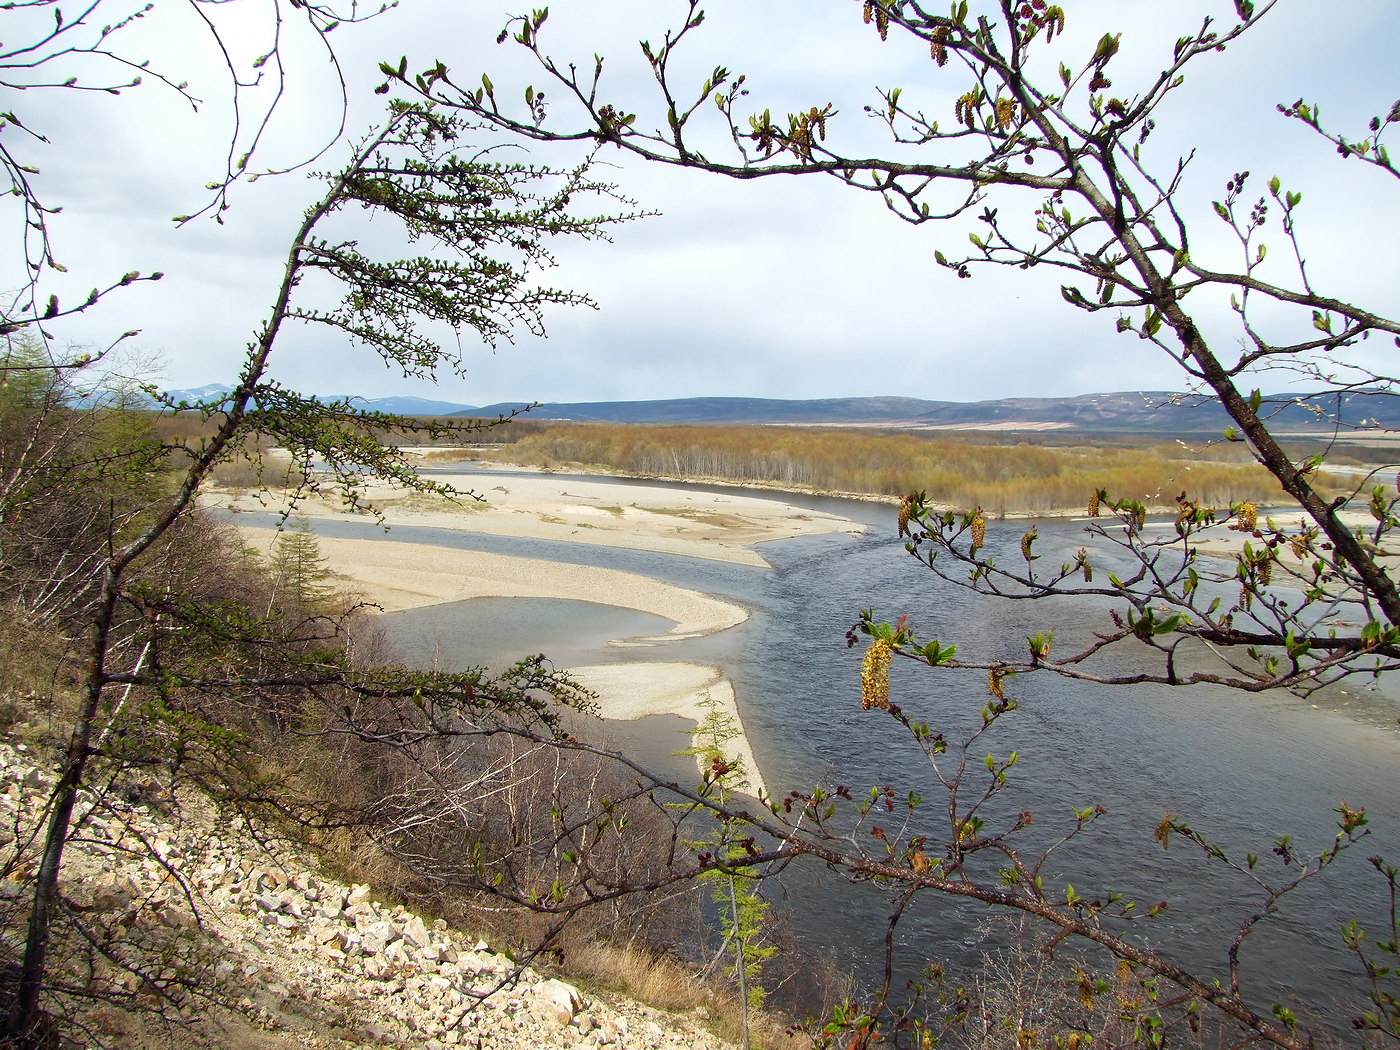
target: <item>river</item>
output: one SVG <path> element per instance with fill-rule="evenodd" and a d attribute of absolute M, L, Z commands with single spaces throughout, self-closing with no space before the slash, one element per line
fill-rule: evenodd
<path fill-rule="evenodd" d="M 997 809 L 1035 814 L 1023 837 L 1032 853 L 1073 825 L 1072 808 L 1102 804 L 1109 813 L 1044 869 L 1048 885 L 1070 880 L 1085 898 L 1118 889 L 1144 905 L 1167 901 L 1168 910 L 1140 927 L 1143 940 L 1222 979 L 1225 945 L 1261 898 L 1247 880 L 1178 838 L 1167 852 L 1153 841 L 1153 830 L 1168 810 L 1237 855 L 1257 853 L 1269 878 L 1287 873 L 1269 851 L 1278 836 L 1289 833 L 1303 854 L 1315 854 L 1331 843 L 1338 800 L 1367 808 L 1373 834 L 1248 938 L 1243 954 L 1247 993 L 1259 1004 L 1283 1001 L 1304 1017 L 1316 1009 L 1339 1034 L 1364 1003 L 1354 961 L 1342 951 L 1338 930 L 1345 921 L 1377 919 L 1384 904 L 1383 883 L 1364 859 L 1379 852 L 1400 861 L 1400 741 L 1395 698 L 1356 685 L 1303 699 L 1284 693 L 1249 695 L 1215 687 L 1099 687 L 1036 674 L 1007 683 L 1020 704 L 978 748 L 1021 757 Z M 1052 623 L 1059 637 L 1092 629 L 1082 609 L 993 601 L 943 583 L 905 554 L 895 535 L 894 508 L 862 502 L 774 495 L 855 518 L 871 527 L 864 536 L 836 534 L 763 545 L 771 570 L 583 544 L 528 542 L 425 528 L 395 527 L 390 538 L 604 566 L 644 574 L 742 603 L 752 612 L 749 621 L 722 634 L 668 645 L 664 658 L 721 664 L 734 682 L 746 728 L 771 793 L 841 782 L 860 792 L 875 784 L 928 792 L 930 819 L 944 803 L 927 766 L 900 726 L 883 713 L 860 710 L 859 648 L 847 649 L 844 635 L 864 606 L 891 621 L 907 614 L 921 636 L 959 643 L 965 653 L 1014 656 L 1024 647 L 1024 637 Z M 826 875 L 788 883 L 783 908 L 792 914 L 803 947 L 870 978 L 890 903 L 874 885 L 843 887 Z M 944 672 L 896 660 L 890 698 L 953 741 L 977 723 L 987 698 L 985 675 Z M 986 909 L 930 896 L 901 923 L 902 959 L 974 967 L 987 947 L 976 935 Z M 1083 544 L 1082 524 L 1044 520 L 1038 546 L 1046 553 Z M 1027 522 L 988 525 L 988 546 L 1015 544 Z M 368 536 L 375 530 L 350 523 L 317 522 L 321 534 Z M 478 619 L 472 635 L 490 647 L 489 632 Z M 563 648 L 572 656 L 581 642 L 567 630 Z"/>

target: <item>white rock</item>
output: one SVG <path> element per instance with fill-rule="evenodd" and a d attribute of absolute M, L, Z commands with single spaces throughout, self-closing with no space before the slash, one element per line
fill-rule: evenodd
<path fill-rule="evenodd" d="M 430 939 L 428 931 L 421 917 L 412 914 L 402 925 L 400 931 L 404 939 L 409 942 L 412 947 L 423 948 L 430 944 Z"/>

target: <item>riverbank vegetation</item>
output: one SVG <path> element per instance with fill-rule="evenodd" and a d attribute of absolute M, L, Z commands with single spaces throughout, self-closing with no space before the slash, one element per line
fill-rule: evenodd
<path fill-rule="evenodd" d="M 981 507 L 989 515 L 1082 513 L 1090 493 L 1102 489 L 1132 495 L 1154 509 L 1170 508 L 1182 489 L 1211 504 L 1245 501 L 1266 505 L 1283 497 L 1276 480 L 1229 442 L 1201 440 L 1204 449 L 1164 439 L 965 433 L 949 435 L 846 428 L 549 423 L 514 424 L 514 431 L 501 445 L 470 450 L 426 452 L 430 463 L 472 458 L 552 469 L 587 469 L 650 477 L 698 479 L 893 498 L 922 490 L 932 504 L 961 508 Z"/>
<path fill-rule="evenodd" d="M 403 666 L 387 646 L 367 608 L 331 574 L 306 523 L 294 520 L 264 558 L 244 546 L 235 527 L 193 506 L 127 571 L 108 641 L 106 686 L 85 749 L 86 766 L 74 835 L 91 822 L 120 822 L 128 800 L 141 797 L 178 823 L 194 796 L 211 801 L 222 820 L 247 824 L 265 839 L 290 839 L 316 854 L 332 874 L 490 940 L 499 947 L 591 986 L 704 1016 L 719 1034 L 738 1038 L 749 1008 L 730 981 L 711 973 L 712 936 L 701 916 L 704 886 L 679 874 L 687 859 L 670 849 L 675 823 L 609 761 L 489 732 L 497 723 L 524 730 L 563 725 L 550 697 L 586 711 L 589 697 L 536 659 L 492 679 L 478 671 L 436 676 Z M 184 455 L 164 456 L 176 427 L 147 411 L 83 406 L 37 352 L 20 343 L 0 370 L 0 733 L 42 755 L 64 753 L 66 729 L 85 714 L 84 626 L 111 539 L 142 534 L 175 497 Z M 116 954 L 102 916 L 67 909 L 61 902 L 49 919 L 39 1034 L 84 1030 L 92 1010 L 142 1010 L 158 1016 L 181 996 L 192 975 L 178 954 L 132 978 L 121 966 L 83 972 L 85 944 Z M 593 884 L 651 884 L 655 893 L 621 893 L 597 906 L 549 913 L 529 903 L 549 900 L 562 875 L 556 847 L 578 829 L 564 825 L 564 814 L 610 814 L 599 833 L 583 832 Z M 8 945 L 23 943 L 44 852 L 42 829 L 11 829 L 0 852 L 0 933 Z M 772 969 L 775 1000 L 816 1013 L 824 1007 L 787 974 L 822 970 L 792 951 Z M 782 1016 L 770 1011 L 751 1025 L 761 1046 L 791 1046 Z M 137 908 L 123 937 L 142 938 L 145 924 L 160 925 L 154 908 Z M 14 997 L 17 961 L 5 955 L 0 995 Z M 581 736 L 597 730 L 597 722 L 580 713 L 567 727 Z"/>

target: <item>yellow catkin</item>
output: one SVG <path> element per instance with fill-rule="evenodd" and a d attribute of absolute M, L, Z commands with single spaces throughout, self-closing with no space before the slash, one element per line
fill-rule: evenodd
<path fill-rule="evenodd" d="M 948 26 L 939 26 L 933 32 L 930 39 L 930 55 L 939 67 L 944 66 L 948 60 L 946 44 L 949 34 Z"/>
<path fill-rule="evenodd" d="M 885 639 L 875 639 L 867 649 L 862 659 L 861 672 L 862 707 L 867 710 L 874 708 L 885 709 L 889 707 L 889 673 L 892 657 L 892 647 Z"/>
<path fill-rule="evenodd" d="M 1099 516 L 1101 499 L 1099 491 L 1096 491 L 1091 494 L 1088 504 L 1087 512 L 1090 518 L 1095 518 Z"/>
<path fill-rule="evenodd" d="M 1302 559 L 1308 556 L 1310 547 L 1309 539 L 1306 534 L 1300 534 L 1289 539 L 1291 552 L 1295 558 Z"/>
<path fill-rule="evenodd" d="M 1005 671 L 1000 668 L 991 668 L 988 674 L 988 694 L 1000 700 L 1004 700 L 1005 696 L 1003 684 L 1003 680 L 1005 676 Z"/>
<path fill-rule="evenodd" d="M 1270 585 L 1272 570 L 1272 560 L 1266 560 L 1259 564 L 1258 569 L 1258 578 L 1261 585 L 1266 587 Z"/>
<path fill-rule="evenodd" d="M 1243 502 L 1240 507 L 1238 518 L 1239 528 L 1243 531 L 1253 532 L 1256 528 L 1257 522 L 1257 509 L 1255 505 L 1249 502 Z"/>
<path fill-rule="evenodd" d="M 996 118 L 1000 129 L 1004 130 L 1009 127 L 1014 118 L 1016 107 L 1015 100 L 1008 98 L 999 98 L 996 103 Z"/>
<path fill-rule="evenodd" d="M 898 519 L 898 535 L 901 536 L 909 535 L 909 523 L 912 512 L 912 498 L 906 497 L 901 502 Z"/>
<path fill-rule="evenodd" d="M 983 546 L 985 539 L 985 534 L 986 522 L 980 510 L 975 512 L 970 525 L 971 539 L 972 549 L 975 551 Z"/>
<path fill-rule="evenodd" d="M 882 7 L 877 7 L 875 13 L 875 18 L 878 32 L 882 41 L 886 40 L 888 35 L 889 19 L 888 12 Z"/>

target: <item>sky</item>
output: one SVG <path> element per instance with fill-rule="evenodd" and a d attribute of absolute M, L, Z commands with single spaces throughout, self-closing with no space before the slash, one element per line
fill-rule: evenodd
<path fill-rule="evenodd" d="M 547 313 L 548 338 L 526 334 L 493 350 L 465 337 L 459 372 L 445 368 L 435 384 L 398 377 L 369 352 L 324 333 L 298 333 L 278 350 L 272 374 L 304 393 L 417 396 L 476 405 L 505 401 L 599 401 L 711 396 L 802 398 L 898 395 L 957 401 L 1186 387 L 1181 373 L 1158 348 L 1114 330 L 1114 314 L 1085 315 L 1064 305 L 1054 274 L 982 267 L 967 281 L 934 264 L 934 250 L 959 255 L 980 225 L 972 216 L 914 227 L 895 219 L 878 199 L 816 176 L 741 181 L 630 161 L 614 149 L 598 172 L 653 215 L 616 228 L 611 243 L 562 243 L 543 282 L 589 293 L 598 309 L 562 308 Z M 202 217 L 177 228 L 170 217 L 199 209 L 224 160 L 231 124 L 227 78 L 191 4 L 165 0 L 118 35 L 118 49 L 201 96 L 198 111 L 153 77 L 119 95 L 0 87 L 0 102 L 50 139 L 41 145 L 7 127 L 4 145 L 41 169 L 37 185 L 63 212 L 51 219 L 65 302 L 130 270 L 163 271 L 161 282 L 131 286 L 86 314 L 51 329 L 60 343 L 97 347 L 134 328 L 120 367 L 171 389 L 231 381 L 268 306 L 301 211 L 321 193 L 306 169 L 236 186 L 223 225 Z M 1282 0 L 1239 43 L 1199 64 L 1162 110 L 1144 157 L 1160 173 L 1194 150 L 1181 189 L 1196 259 L 1221 268 L 1239 265 L 1210 207 L 1234 172 L 1251 170 L 1256 193 L 1272 174 L 1305 194 L 1299 227 L 1317 287 L 1392 317 L 1400 309 L 1393 179 L 1348 160 L 1274 108 L 1301 96 L 1319 103 L 1326 122 L 1356 137 L 1400 95 L 1390 50 L 1400 35 L 1400 3 L 1356 0 L 1330 5 Z M 882 44 L 853 0 L 712 0 L 688 66 L 697 81 L 716 63 L 746 74 L 754 108 L 782 112 L 833 102 L 832 141 L 854 155 L 892 152 L 863 110 L 880 87 L 902 86 L 905 100 L 948 124 L 969 74 L 931 64 L 925 47 L 894 33 Z M 502 99 L 546 83 L 517 47 L 494 39 L 515 7 L 507 0 L 404 0 L 396 10 L 331 34 L 349 89 L 348 135 L 337 142 L 338 90 L 329 64 L 308 36 L 283 26 L 289 84 L 253 168 L 299 161 L 332 142 L 316 169 L 334 167 L 355 137 L 383 116 L 378 62 L 406 56 L 412 70 L 443 60 L 464 85 L 488 71 Z M 656 125 L 655 91 L 636 41 L 657 41 L 686 9 L 682 0 L 553 0 L 544 41 L 558 60 L 586 65 L 603 53 L 608 97 Z M 1163 68 L 1174 41 L 1210 17 L 1234 25 L 1231 0 L 1062 0 L 1069 25 L 1053 56 L 1077 67 L 1103 33 L 1122 33 L 1122 50 L 1109 67 L 1115 94 L 1128 94 Z M 271 0 L 204 7 L 215 16 L 244 76 L 267 45 Z M 560 165 L 578 152 L 514 146 L 511 155 Z M 1006 214 L 1029 215 L 1040 199 L 1026 193 L 996 201 Z M 1237 339 L 1221 302 L 1198 307 L 1218 321 L 1219 339 Z M 111 22 L 141 5 L 104 0 L 93 18 Z M 1284 280 L 1288 253 L 1275 224 L 1271 246 Z M 17 252 L 5 252 L 6 287 L 19 285 Z M 74 58 L 81 84 L 99 83 L 101 70 Z M 0 206 L 9 237 L 16 215 Z M 921 146 L 924 159 L 952 156 Z M 1260 384 L 1283 389 L 1286 375 Z"/>

